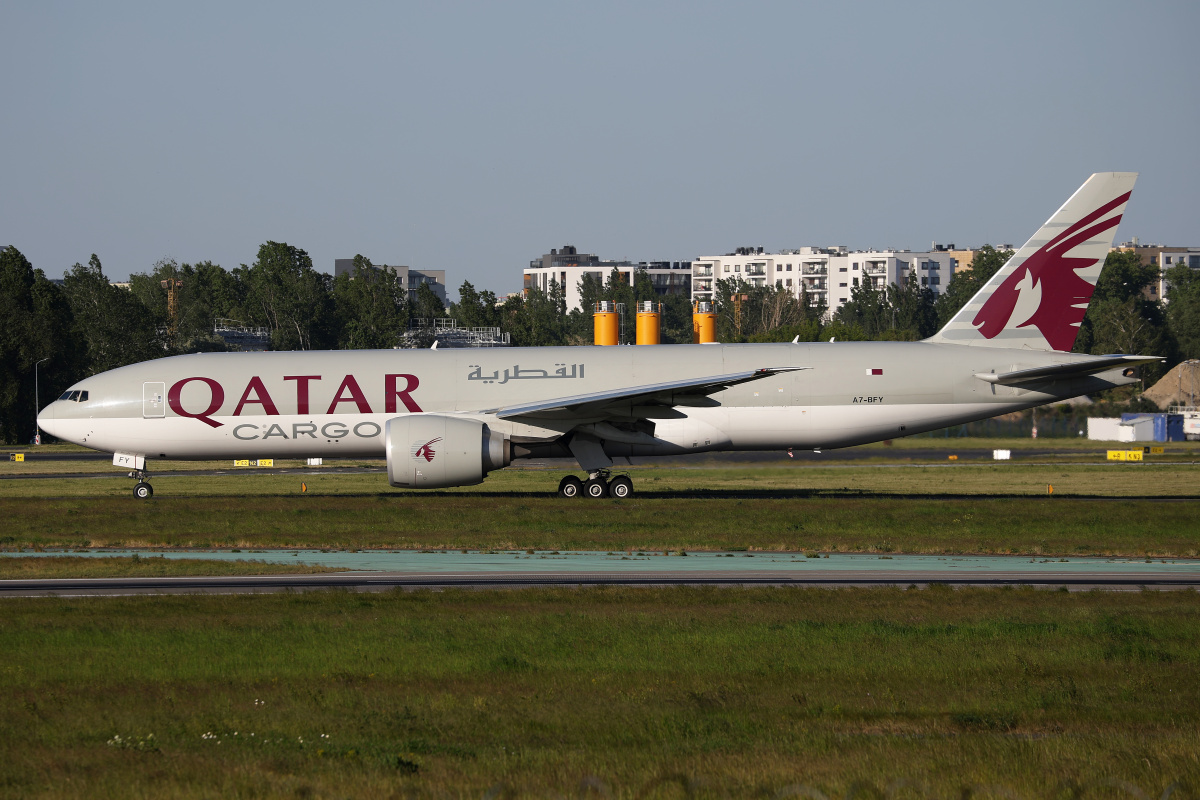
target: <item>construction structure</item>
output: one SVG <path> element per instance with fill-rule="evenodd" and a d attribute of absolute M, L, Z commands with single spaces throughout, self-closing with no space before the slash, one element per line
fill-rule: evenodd
<path fill-rule="evenodd" d="M 214 322 L 214 333 L 221 338 L 229 349 L 238 351 L 251 352 L 260 352 L 268 350 L 270 345 L 270 330 L 265 327 L 251 326 L 237 320 L 222 318 L 216 318 Z"/>
<path fill-rule="evenodd" d="M 610 301 L 598 301 L 595 305 L 593 314 L 594 330 L 594 344 L 600 346 L 610 346 L 622 344 L 623 321 L 625 310 L 624 304 Z"/>
<path fill-rule="evenodd" d="M 160 281 L 161 288 L 165 289 L 167 293 L 167 309 L 168 321 L 167 332 L 172 341 L 175 337 L 178 329 L 178 294 L 183 285 L 182 279 L 165 279 Z"/>
<path fill-rule="evenodd" d="M 693 305 L 693 342 L 699 344 L 712 343 L 716 341 L 716 315 L 712 302 L 702 301 L 696 301 Z"/>
<path fill-rule="evenodd" d="M 637 305 L 635 341 L 637 345 L 656 345 L 661 343 L 661 328 L 662 304 L 651 301 L 641 301 Z"/>
<path fill-rule="evenodd" d="M 414 318 L 410 320 L 409 328 L 402 334 L 398 349 L 411 349 L 435 347 L 439 349 L 452 349 L 506 347 L 511 345 L 511 335 L 497 327 L 459 327 L 455 318 Z"/>

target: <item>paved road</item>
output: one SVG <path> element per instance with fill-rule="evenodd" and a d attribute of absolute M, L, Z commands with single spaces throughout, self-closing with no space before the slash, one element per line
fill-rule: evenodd
<path fill-rule="evenodd" d="M 1200 568 L 1191 573 L 1143 571 L 1133 573 L 1081 574 L 1077 572 L 1006 572 L 983 575 L 956 575 L 924 570 L 881 572 L 873 570 L 823 571 L 819 574 L 805 575 L 780 571 L 740 571 L 682 574 L 678 572 L 545 573 L 541 572 L 493 574 L 338 573 L 334 574 L 220 577 L 64 579 L 0 581 L 0 596 L 75 596 L 208 593 L 233 594 L 324 589 L 370 591 L 460 588 L 515 588 L 537 586 L 597 586 L 602 585 L 647 586 L 688 585 L 732 586 L 762 585 L 819 588 L 838 587 L 923 586 L 933 583 L 961 586 L 989 586 L 1022 585 L 1078 591 L 1096 589 L 1120 590 L 1200 588 Z"/>

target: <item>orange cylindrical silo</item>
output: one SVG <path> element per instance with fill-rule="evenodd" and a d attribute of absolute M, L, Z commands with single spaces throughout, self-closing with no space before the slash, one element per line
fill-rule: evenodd
<path fill-rule="evenodd" d="M 660 343 L 660 329 L 661 305 L 649 301 L 638 302 L 636 324 L 636 345 L 655 345 Z"/>
<path fill-rule="evenodd" d="M 609 301 L 601 301 L 596 303 L 594 315 L 594 345 L 617 345 L 619 341 L 619 315 L 614 303 Z"/>
<path fill-rule="evenodd" d="M 708 302 L 699 302 L 695 304 L 693 316 L 693 343 L 711 343 L 716 341 L 716 315 L 713 311 L 712 304 Z"/>

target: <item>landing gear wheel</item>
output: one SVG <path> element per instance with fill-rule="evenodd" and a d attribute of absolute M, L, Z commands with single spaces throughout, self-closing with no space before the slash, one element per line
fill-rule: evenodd
<path fill-rule="evenodd" d="M 135 498 L 144 500 L 153 497 L 153 491 L 152 486 L 148 483 L 139 481 L 134 487 L 133 492 Z"/>
<path fill-rule="evenodd" d="M 558 496 L 565 498 L 575 498 L 579 496 L 583 490 L 583 484 L 575 475 L 568 475 L 561 480 L 558 489 Z"/>
<path fill-rule="evenodd" d="M 608 484 L 602 476 L 590 478 L 583 484 L 584 491 L 589 497 L 597 499 L 603 498 L 608 495 Z"/>
<path fill-rule="evenodd" d="M 611 481 L 608 486 L 608 490 L 611 496 L 620 499 L 628 497 L 632 494 L 633 486 L 631 479 L 626 476 L 618 476 Z"/>

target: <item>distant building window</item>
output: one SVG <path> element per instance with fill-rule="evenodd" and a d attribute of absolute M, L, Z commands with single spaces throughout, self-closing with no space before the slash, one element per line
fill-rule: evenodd
<path fill-rule="evenodd" d="M 859 269 L 859 265 L 858 262 L 854 262 L 853 265 L 853 270 L 857 270 Z"/>
<path fill-rule="evenodd" d="M 726 274 L 730 272 L 730 266 L 726 264 L 725 266 L 724 264 L 723 270 Z"/>
<path fill-rule="evenodd" d="M 859 278 L 855 276 L 852 280 L 854 286 L 857 287 L 859 284 Z"/>
<path fill-rule="evenodd" d="M 847 268 L 845 267 L 839 267 L 839 272 L 843 273 L 847 272 Z"/>
<path fill-rule="evenodd" d="M 1172 257 L 1168 255 L 1169 256 L 1164 256 L 1164 263 L 1169 266 L 1172 262 Z"/>
<path fill-rule="evenodd" d="M 940 285 L 940 277 L 935 275 L 930 278 L 930 284 L 936 286 Z"/>
<path fill-rule="evenodd" d="M 786 271 L 792 271 L 792 266 L 790 263 L 786 265 Z"/>
<path fill-rule="evenodd" d="M 1200 269 L 1200 255 L 1190 255 L 1189 258 L 1189 266 L 1194 269 Z"/>
<path fill-rule="evenodd" d="M 926 276 L 922 276 L 921 279 L 921 283 L 923 286 L 927 286 L 929 282 L 929 278 Z"/>
<path fill-rule="evenodd" d="M 790 278 L 786 280 L 786 286 L 788 287 L 792 287 L 793 283 L 792 278 L 791 280 Z"/>

